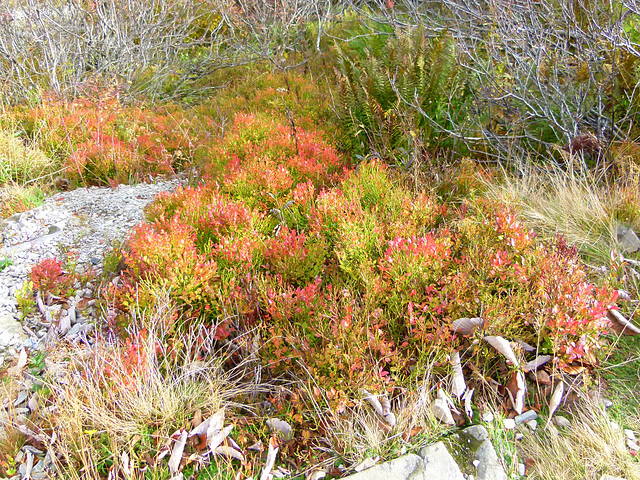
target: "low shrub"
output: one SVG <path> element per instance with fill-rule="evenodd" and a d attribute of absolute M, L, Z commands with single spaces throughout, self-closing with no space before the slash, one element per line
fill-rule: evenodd
<path fill-rule="evenodd" d="M 462 199 L 459 204 L 445 204 L 427 192 L 411 193 L 393 178 L 392 171 L 378 160 L 361 164 L 358 170 L 338 176 L 339 159 L 327 145 L 316 143 L 303 169 L 299 160 L 306 136 L 298 137 L 298 151 L 292 133 L 273 122 L 242 115 L 223 145 L 232 157 L 227 174 L 215 172 L 221 182 L 164 194 L 147 211 L 151 225 L 140 226 L 130 241 L 124 285 L 118 292 L 122 307 L 142 306 L 152 301 L 153 283 L 169 290 L 188 318 L 212 328 L 217 339 L 238 337 L 258 326 L 265 341 L 260 354 L 274 376 L 288 371 L 313 376 L 321 384 L 348 391 L 361 387 L 380 389 L 419 377 L 435 357 L 440 360 L 453 348 L 465 348 L 467 360 L 486 373 L 496 373 L 501 381 L 509 375 L 497 353 L 480 339 L 487 334 L 538 345 L 538 351 L 554 354 L 562 365 L 584 360 L 594 362 L 600 335 L 607 330 L 606 311 L 615 307 L 616 293 L 606 285 L 597 289 L 581 267 L 578 257 L 561 239 L 543 244 L 519 220 L 513 210 L 498 201 L 481 198 Z M 485 327 L 465 336 L 454 332 L 453 322 L 462 317 L 483 317 Z M 255 166 L 270 164 L 285 182 L 273 182 Z"/>

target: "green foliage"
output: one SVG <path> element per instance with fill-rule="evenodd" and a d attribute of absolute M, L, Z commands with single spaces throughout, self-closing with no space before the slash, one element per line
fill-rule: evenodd
<path fill-rule="evenodd" d="M 371 46 L 340 51 L 340 104 L 339 116 L 350 146 L 355 151 L 361 153 L 371 152 L 393 162 L 407 164 L 432 152 L 453 147 L 447 131 L 452 125 L 461 123 L 467 114 L 470 95 L 468 85 L 457 63 L 455 41 L 451 35 L 445 32 L 434 38 L 429 38 L 425 29 L 417 28 L 406 32 L 398 31 L 384 45 L 380 45 L 380 36 L 374 37 Z"/>

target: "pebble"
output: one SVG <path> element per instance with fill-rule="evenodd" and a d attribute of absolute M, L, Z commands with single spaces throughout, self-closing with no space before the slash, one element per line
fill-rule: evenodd
<path fill-rule="evenodd" d="M 519 415 L 514 418 L 516 424 L 526 423 L 532 420 L 534 420 L 538 417 L 537 413 L 533 410 L 529 410 Z"/>
<path fill-rule="evenodd" d="M 519 463 L 518 466 L 518 474 L 521 476 L 525 476 L 526 472 L 526 469 L 525 464 L 521 463 Z"/>
<path fill-rule="evenodd" d="M 627 439 L 634 441 L 636 441 L 637 440 L 635 434 L 632 430 L 628 429 L 624 429 L 624 433 Z"/>
<path fill-rule="evenodd" d="M 602 405 L 606 408 L 610 408 L 612 405 L 613 407 L 613 402 L 611 400 L 604 398 L 602 398 Z"/>
<path fill-rule="evenodd" d="M 521 433 L 516 433 L 515 438 L 518 441 L 523 439 L 524 437 L 525 436 Z"/>
<path fill-rule="evenodd" d="M 494 417 L 493 413 L 489 411 L 485 411 L 484 413 L 483 411 L 482 418 L 481 416 L 483 422 L 489 423 L 493 422 L 494 418 Z"/>
<path fill-rule="evenodd" d="M 476 468 L 480 465 L 480 461 L 476 459 L 472 461 L 472 463 L 475 468 L 476 466 Z"/>
<path fill-rule="evenodd" d="M 516 424 L 515 420 L 511 419 L 504 419 L 503 422 L 503 427 L 508 430 L 514 429 L 516 425 Z"/>
<path fill-rule="evenodd" d="M 23 320 L 17 308 L 16 294 L 23 286 L 34 264 L 46 258 L 61 258 L 66 251 L 73 248 L 78 265 L 91 265 L 96 270 L 101 270 L 104 252 L 113 244 L 122 242 L 133 228 L 144 221 L 143 209 L 160 192 L 174 190 L 179 184 L 178 180 L 159 182 L 155 184 L 121 185 L 113 189 L 93 187 L 60 193 L 46 199 L 43 205 L 0 221 L 0 259 L 7 258 L 13 263 L 0 272 L 0 316 L 9 315 L 28 335 L 0 328 L 0 354 L 15 357 L 15 352 L 24 347 L 39 349 L 47 336 L 41 327 L 44 319 L 66 337 L 83 330 L 80 325 L 74 332 L 76 324 L 85 324 L 91 320 L 89 312 L 78 315 L 75 306 L 81 298 L 90 298 L 89 306 L 96 306 L 94 297 L 95 286 L 76 284 L 75 297 L 69 299 L 67 310 L 58 304 L 46 306 L 46 320 L 37 309 Z"/>
<path fill-rule="evenodd" d="M 630 439 L 627 439 L 626 443 L 629 449 L 634 451 L 636 452 L 640 451 L 640 445 L 636 442 Z"/>
<path fill-rule="evenodd" d="M 527 427 L 533 431 L 536 431 L 538 425 L 536 420 L 531 420 L 527 422 L 526 423 Z"/>

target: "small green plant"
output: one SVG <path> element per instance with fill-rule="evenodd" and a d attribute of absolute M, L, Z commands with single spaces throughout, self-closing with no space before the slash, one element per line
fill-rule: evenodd
<path fill-rule="evenodd" d="M 16 291 L 16 298 L 18 309 L 21 314 L 22 318 L 24 318 L 31 314 L 35 310 L 36 306 L 35 300 L 33 295 L 34 287 L 32 280 L 27 280 L 20 289 Z"/>
<path fill-rule="evenodd" d="M 7 258 L 3 258 L 1 259 L 0 260 L 0 272 L 2 271 L 13 263 L 11 259 Z"/>

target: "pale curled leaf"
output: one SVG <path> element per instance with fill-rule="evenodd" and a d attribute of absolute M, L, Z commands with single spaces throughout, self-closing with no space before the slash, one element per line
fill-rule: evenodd
<path fill-rule="evenodd" d="M 612 327 L 615 332 L 626 334 L 624 335 L 634 336 L 640 333 L 640 329 L 628 320 L 617 310 L 609 310 L 607 314 L 608 319 L 611 321 Z"/>
<path fill-rule="evenodd" d="M 219 445 L 214 451 L 214 455 L 220 455 L 239 460 L 240 462 L 244 462 L 244 455 L 238 450 L 230 446 L 224 445 Z"/>
<path fill-rule="evenodd" d="M 453 394 L 460 398 L 464 393 L 467 388 L 461 364 L 460 355 L 457 350 L 453 355 L 451 359 L 451 363 L 453 371 L 452 388 Z"/>
<path fill-rule="evenodd" d="M 275 433 L 279 435 L 285 440 L 289 440 L 293 439 L 294 435 L 293 428 L 285 421 L 281 420 L 277 418 L 271 418 L 266 421 L 267 426 Z"/>
<path fill-rule="evenodd" d="M 475 329 L 484 327 L 484 320 L 479 317 L 474 317 L 472 318 L 461 318 L 456 320 L 452 322 L 452 330 L 457 333 L 464 335 L 469 335 L 473 333 Z"/>
<path fill-rule="evenodd" d="M 234 426 L 235 425 L 231 424 L 209 437 L 209 431 L 207 434 L 207 444 L 210 450 L 213 451 L 227 438 Z"/>
<path fill-rule="evenodd" d="M 564 392 L 564 383 L 561 381 L 559 381 L 555 388 L 550 400 L 549 405 L 549 417 L 545 426 L 545 430 L 547 428 L 550 422 L 555 411 L 556 411 L 562 400 Z"/>
<path fill-rule="evenodd" d="M 471 402 L 473 395 L 475 389 L 468 389 L 463 396 L 465 412 L 468 418 L 471 419 L 473 418 L 473 413 L 472 406 Z"/>
<path fill-rule="evenodd" d="M 259 480 L 267 480 L 270 476 L 271 470 L 273 469 L 279 448 L 274 446 L 271 442 L 269 444 L 267 458 Z"/>
<path fill-rule="evenodd" d="M 396 419 L 395 415 L 391 412 L 391 408 L 390 403 L 386 395 L 378 396 L 372 394 L 366 390 L 362 390 L 364 400 L 368 402 L 373 408 L 377 415 L 378 415 L 389 425 L 393 427 L 396 423 Z"/>
<path fill-rule="evenodd" d="M 179 468 L 188 435 L 188 433 L 186 430 L 182 430 L 179 437 L 175 442 L 168 464 L 168 466 L 172 475 L 176 474 Z"/>
<path fill-rule="evenodd" d="M 533 360 L 524 365 L 523 369 L 525 372 L 537 370 L 539 367 L 549 362 L 553 357 L 549 355 L 539 355 Z"/>
<path fill-rule="evenodd" d="M 451 411 L 446 401 L 440 398 L 436 398 L 432 403 L 431 410 L 435 417 L 440 421 L 446 424 L 451 425 L 455 424 Z"/>
<path fill-rule="evenodd" d="M 519 362 L 511 346 L 509 341 L 499 336 L 486 336 L 483 338 L 509 361 L 515 366 L 519 366 Z"/>
<path fill-rule="evenodd" d="M 188 437 L 192 437 L 196 435 L 203 435 L 207 433 L 210 424 L 211 418 L 207 418 L 207 419 L 203 421 L 197 426 L 190 431 Z"/>

